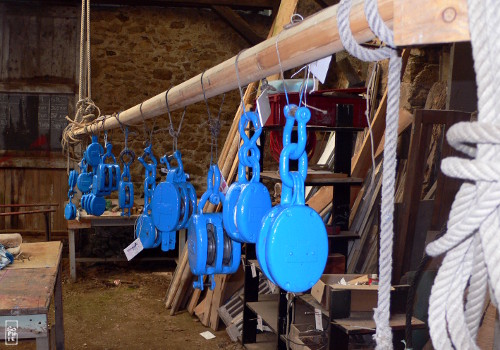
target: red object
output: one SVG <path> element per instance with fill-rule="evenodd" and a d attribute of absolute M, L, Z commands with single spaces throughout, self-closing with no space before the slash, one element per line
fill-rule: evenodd
<path fill-rule="evenodd" d="M 360 94 L 365 92 L 367 88 L 359 88 L 355 89 L 341 89 L 317 91 L 307 95 L 307 101 L 303 100 L 310 107 L 311 115 L 311 119 L 307 125 L 310 126 L 335 127 L 337 123 L 336 108 L 338 104 L 348 104 L 353 105 L 353 124 L 348 126 L 359 128 L 367 127 L 366 116 L 365 118 L 366 100 Z M 287 103 L 285 93 L 269 95 L 269 99 L 271 107 L 271 114 L 265 125 L 266 127 L 275 126 L 285 126 L 286 119 L 283 113 L 283 109 Z M 298 105 L 300 96 L 299 93 L 288 93 L 290 103 Z"/>

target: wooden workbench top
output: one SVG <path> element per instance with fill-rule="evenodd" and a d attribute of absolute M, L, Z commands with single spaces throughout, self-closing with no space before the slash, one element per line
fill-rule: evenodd
<path fill-rule="evenodd" d="M 24 243 L 21 245 L 22 255 L 27 258 L 20 260 L 15 260 L 13 264 L 9 265 L 0 272 L 0 315 L 26 315 L 38 313 L 44 314 L 48 312 L 52 293 L 53 292 L 62 252 L 62 242 L 41 242 L 39 243 Z"/>

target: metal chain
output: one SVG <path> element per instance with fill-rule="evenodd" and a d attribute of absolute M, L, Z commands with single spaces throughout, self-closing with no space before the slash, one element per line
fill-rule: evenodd
<path fill-rule="evenodd" d="M 284 110 L 286 121 L 283 134 L 283 149 L 280 156 L 280 165 L 279 170 L 282 183 L 282 193 L 281 202 L 285 204 L 302 204 L 304 201 L 304 181 L 307 175 L 308 160 L 305 148 L 307 141 L 307 134 L 306 125 L 311 116 L 310 110 L 306 107 L 298 107 L 295 105 L 287 105 Z M 290 160 L 299 160 L 298 168 L 298 172 L 289 172 Z M 297 133 L 297 143 L 291 143 L 292 132 L 296 121 L 298 128 Z"/>

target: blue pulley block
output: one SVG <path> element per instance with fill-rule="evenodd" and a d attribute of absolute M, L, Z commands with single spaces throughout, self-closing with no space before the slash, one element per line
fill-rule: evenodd
<path fill-rule="evenodd" d="M 83 193 L 86 193 L 90 191 L 92 185 L 93 179 L 93 174 L 91 173 L 81 173 L 78 177 L 77 182 L 77 186 L 79 190 Z"/>
<path fill-rule="evenodd" d="M 98 165 L 96 175 L 94 175 L 94 179 L 92 188 L 95 195 L 100 196 L 104 196 L 108 195 L 112 192 L 117 190 L 120 179 L 120 166 L 116 163 L 116 159 L 112 153 L 112 143 L 106 143 L 106 153 L 102 156 L 99 164 Z M 108 164 L 106 161 L 107 159 L 111 159 L 112 163 Z"/>
<path fill-rule="evenodd" d="M 153 221 L 158 230 L 163 231 L 168 231 L 175 230 L 179 220 L 181 204 L 181 200 L 178 186 L 176 184 L 169 182 L 162 182 L 155 187 L 151 203 Z"/>
<path fill-rule="evenodd" d="M 139 238 L 144 248 L 154 248 L 158 246 L 158 234 L 156 228 L 153 223 L 151 216 L 143 213 L 138 219 L 136 226 L 136 234 Z"/>
<path fill-rule="evenodd" d="M 260 230 L 263 218 L 270 209 L 272 204 L 268 190 L 260 181 L 260 152 L 256 143 L 259 138 L 262 131 L 258 114 L 254 112 L 245 112 L 240 119 L 239 126 L 239 132 L 243 142 L 238 154 L 239 158 L 238 173 L 238 181 L 232 184 L 228 190 L 223 203 L 223 222 L 228 235 L 233 239 L 242 243 L 255 243 L 257 239 L 257 235 Z M 254 133 L 251 138 L 247 137 L 245 130 L 248 123 L 252 123 L 254 127 Z M 246 172 L 248 166 L 252 171 L 252 177 L 249 182 Z"/>
<path fill-rule="evenodd" d="M 76 212 L 77 210 L 75 205 L 71 202 L 70 202 L 65 205 L 64 215 L 66 220 L 72 220 L 76 218 Z"/>
<path fill-rule="evenodd" d="M 77 171 L 73 170 L 71 170 L 69 174 L 68 181 L 68 185 L 70 189 L 73 189 L 75 186 L 77 182 L 78 175 Z"/>
<path fill-rule="evenodd" d="M 93 196 L 90 202 L 90 207 L 92 215 L 99 216 L 101 216 L 104 212 L 106 208 L 106 201 L 104 197 L 102 197 L 94 196 L 92 194 L 89 196 Z"/>
<path fill-rule="evenodd" d="M 188 182 L 179 183 L 180 188 L 183 195 L 183 199 L 181 207 L 181 217 L 177 229 L 178 230 L 182 229 L 187 227 L 189 219 L 197 209 L 197 201 L 196 192 L 192 184 Z"/>
<path fill-rule="evenodd" d="M 157 161 L 152 152 L 152 145 L 148 145 L 145 149 L 143 155 L 138 158 L 139 162 L 143 165 L 145 169 L 144 192 L 144 211 L 139 218 L 135 230 L 136 236 L 140 238 L 141 242 L 145 248 L 157 248 L 161 243 L 161 235 L 158 233 L 153 221 L 151 205 L 153 195 L 156 185 L 156 173 Z M 148 158 L 151 162 L 147 162 Z"/>
<path fill-rule="evenodd" d="M 198 276 L 198 281 L 193 282 L 193 287 L 198 288 L 203 290 L 204 286 L 203 279 L 203 275 L 208 275 L 210 279 L 210 289 L 215 288 L 214 274 L 227 274 L 236 272 L 240 263 L 241 253 L 241 244 L 231 239 L 224 230 L 221 213 L 202 213 L 207 200 L 216 205 L 224 200 L 224 195 L 219 192 L 220 181 L 221 175 L 217 165 L 212 165 L 209 170 L 207 180 L 207 190 L 203 195 L 198 206 L 197 213 L 191 216 L 188 226 L 188 258 L 191 270 L 193 274 Z"/>
<path fill-rule="evenodd" d="M 92 194 L 102 197 L 110 195 L 111 193 L 108 186 L 109 182 L 109 168 L 105 166 L 99 167 L 97 173 L 93 175 L 93 179 L 91 189 Z"/>
<path fill-rule="evenodd" d="M 119 203 L 120 208 L 122 208 L 122 216 L 126 215 L 130 217 L 130 210 L 133 206 L 134 200 L 134 189 L 133 184 L 131 181 L 130 166 L 133 162 L 135 158 L 135 153 L 127 148 L 125 148 L 120 154 L 120 159 L 123 165 L 123 171 L 121 175 L 118 191 Z M 124 159 L 128 156 L 128 160 Z M 126 132 L 126 137 L 128 134 Z"/>
<path fill-rule="evenodd" d="M 104 152 L 104 150 L 102 146 L 98 143 L 98 138 L 96 135 L 92 135 L 92 142 L 87 148 L 84 154 L 85 159 L 87 163 L 88 164 L 93 167 L 93 168 L 98 166 L 101 161 L 101 158 Z"/>
<path fill-rule="evenodd" d="M 80 169 L 80 173 L 77 178 L 77 182 L 76 184 L 78 188 L 82 193 L 86 193 L 90 191 L 93 179 L 93 174 L 88 172 L 88 165 L 85 159 L 85 152 L 83 157 L 79 164 Z"/>
<path fill-rule="evenodd" d="M 328 242 L 326 229 L 322 220 L 318 213 L 305 205 L 304 186 L 304 180 L 307 175 L 307 154 L 304 149 L 307 139 L 306 123 L 310 118 L 310 112 L 306 107 L 288 106 L 285 109 L 286 122 L 283 137 L 283 149 L 280 156 L 280 176 L 282 180 L 282 188 L 281 203 L 270 210 L 264 218 L 262 227 L 258 235 L 256 246 L 257 257 L 262 270 L 269 279 L 286 291 L 298 293 L 310 289 L 319 279 L 324 271 L 328 254 Z M 291 143 L 291 133 L 296 119 L 298 126 L 298 143 Z M 290 159 L 299 160 L 299 169 L 295 172 L 289 172 L 289 165 Z M 296 271 L 307 271 L 307 273 L 300 274 Z"/>

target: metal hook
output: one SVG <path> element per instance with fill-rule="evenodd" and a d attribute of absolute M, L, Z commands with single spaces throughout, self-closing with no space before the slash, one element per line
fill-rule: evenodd
<path fill-rule="evenodd" d="M 279 48 L 279 38 L 281 34 L 284 31 L 282 31 L 277 35 L 275 44 L 277 55 L 282 81 L 286 99 L 287 101 L 287 105 L 289 104 L 289 100 L 284 77 L 284 73 L 280 57 Z"/>
<path fill-rule="evenodd" d="M 145 139 L 149 136 L 149 141 L 147 140 L 145 140 L 148 146 L 152 144 L 152 136 L 153 130 L 151 130 L 147 127 L 145 119 L 143 115 L 142 108 L 143 103 L 141 103 L 140 106 L 140 112 L 143 122 L 143 126 L 145 135 Z M 153 127 L 154 129 L 154 126 Z"/>
<path fill-rule="evenodd" d="M 241 103 L 243 111 L 244 114 L 246 111 L 246 109 L 244 101 L 242 88 L 240 78 L 238 66 L 238 61 L 240 54 L 246 50 L 247 49 L 242 49 L 237 55 L 235 61 L 235 68 L 238 85 L 240 94 Z"/>
<path fill-rule="evenodd" d="M 209 119 L 210 121 L 211 117 L 210 108 L 209 109 L 208 101 L 207 99 L 205 90 L 203 81 L 203 77 L 206 71 L 206 70 L 202 72 L 200 80 L 201 81 L 201 85 L 204 99 L 207 109 L 207 111 Z"/>

